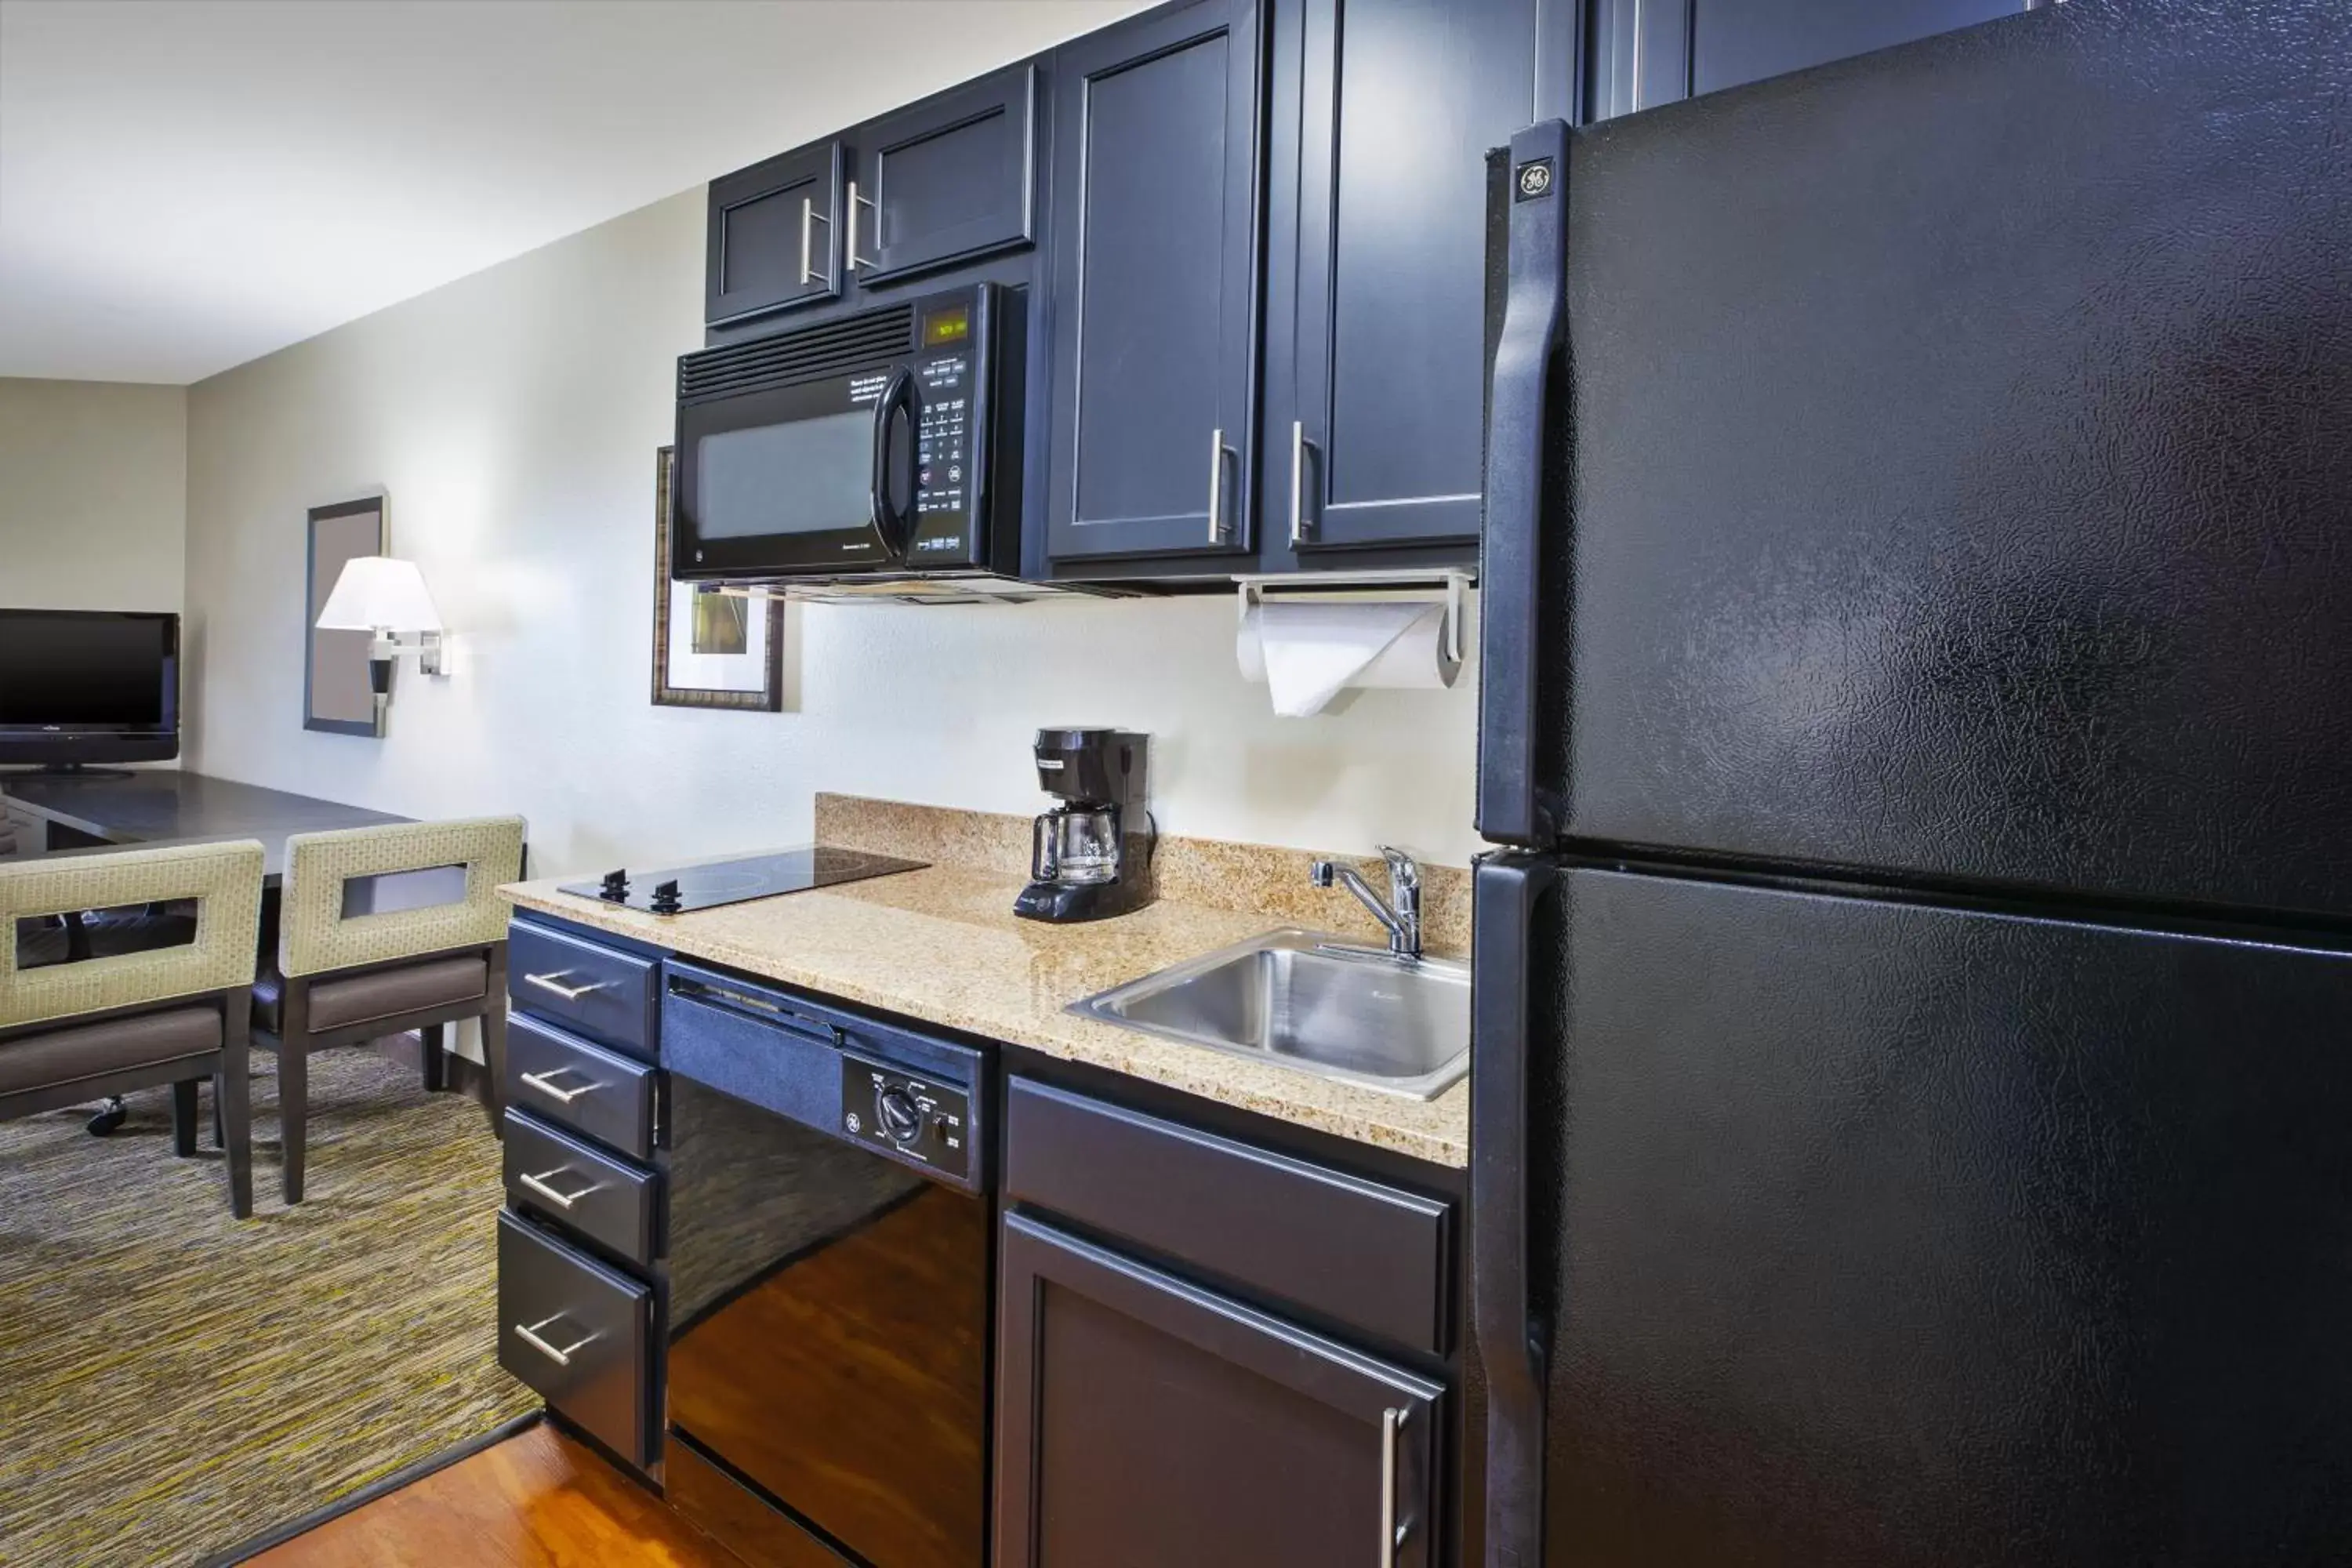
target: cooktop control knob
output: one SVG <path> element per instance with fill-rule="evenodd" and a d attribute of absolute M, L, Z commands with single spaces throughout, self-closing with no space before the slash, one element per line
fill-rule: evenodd
<path fill-rule="evenodd" d="M 653 912 L 660 914 L 674 914 L 679 912 L 682 908 L 677 881 L 667 880 L 656 885 L 653 892 L 649 907 Z"/>
<path fill-rule="evenodd" d="M 605 873 L 603 877 L 599 896 L 608 901 L 621 902 L 625 900 L 628 886 L 628 874 L 625 868 Z"/>
<path fill-rule="evenodd" d="M 877 1091 L 876 1105 L 877 1119 L 882 1129 L 895 1142 L 906 1143 L 920 1134 L 924 1120 L 919 1107 L 904 1089 L 895 1087 L 883 1087 Z"/>

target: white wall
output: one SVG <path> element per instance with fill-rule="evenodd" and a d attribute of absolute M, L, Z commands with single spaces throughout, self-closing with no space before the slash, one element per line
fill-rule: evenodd
<path fill-rule="evenodd" d="M 183 387 L 0 377 L 0 607 L 180 611 L 183 606 L 188 398 Z"/>
<path fill-rule="evenodd" d="M 1343 715 L 1280 721 L 1234 670 L 1230 597 L 957 608 L 795 605 L 787 644 L 789 711 L 775 715 L 654 708 L 648 703 L 655 450 L 670 437 L 675 355 L 699 346 L 704 195 L 697 189 L 199 384 L 190 391 L 188 587 L 196 696 L 193 765 L 212 773 L 418 816 L 518 810 L 529 816 L 537 869 L 561 873 L 806 841 L 818 789 L 1024 813 L 1041 804 L 1028 760 L 1029 731 L 1045 723 L 1118 723 L 1155 736 L 1154 810 L 1166 831 L 1348 850 L 1388 839 L 1454 864 L 1470 855 L 1475 669 L 1449 692 L 1356 694 Z M 383 741 L 307 733 L 300 727 L 304 513 L 381 484 L 394 553 L 418 560 L 455 637 L 447 679 L 401 670 Z"/>

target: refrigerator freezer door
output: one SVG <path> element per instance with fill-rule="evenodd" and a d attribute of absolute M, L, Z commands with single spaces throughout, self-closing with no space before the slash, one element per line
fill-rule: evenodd
<path fill-rule="evenodd" d="M 1547 513 L 1539 580 L 1569 623 L 1537 644 L 1539 779 L 1566 801 L 1561 833 L 1575 839 L 1941 884 L 1961 882 L 2223 907 L 2352 916 L 2352 169 L 2341 132 L 2352 84 L 2352 8 L 2339 0 L 2077 0 L 1961 33 L 1572 132 L 1568 159 L 1567 358 L 1574 394 L 1552 433 L 1572 446 L 1570 497 Z"/>
<path fill-rule="evenodd" d="M 1528 1092 L 1537 1249 L 1532 1320 L 1549 1323 L 1544 1568 L 1723 1563 L 1812 1568 L 2107 1568 L 2340 1563 L 2352 1526 L 2352 955 L 1589 868 L 1569 868 L 1532 924 L 1534 1079 Z"/>

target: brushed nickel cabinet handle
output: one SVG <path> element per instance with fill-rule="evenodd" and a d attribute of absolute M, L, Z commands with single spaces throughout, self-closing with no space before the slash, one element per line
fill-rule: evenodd
<path fill-rule="evenodd" d="M 805 288 L 815 281 L 813 267 L 813 229 L 814 219 L 813 198 L 803 196 L 800 246 L 800 284 Z"/>
<path fill-rule="evenodd" d="M 541 1092 L 564 1106 L 603 1086 L 600 1081 L 591 1080 L 575 1089 L 567 1090 L 558 1086 L 551 1080 L 565 1073 L 578 1072 L 582 1069 L 567 1066 L 541 1073 L 526 1072 L 520 1075 L 520 1082 Z"/>
<path fill-rule="evenodd" d="M 571 1357 L 601 1336 L 601 1331 L 592 1331 L 569 1345 L 559 1348 L 537 1332 L 562 1318 L 563 1314 L 559 1312 L 532 1324 L 515 1326 L 515 1333 L 561 1367 L 571 1366 Z"/>
<path fill-rule="evenodd" d="M 523 976 L 526 983 L 549 992 L 567 1001 L 577 1001 L 591 994 L 610 988 L 610 982 L 595 982 L 576 985 L 564 984 L 570 974 L 570 971 L 561 971 L 547 974 L 527 973 Z"/>
<path fill-rule="evenodd" d="M 1398 1522 L 1398 1479 L 1400 1438 L 1410 1415 L 1409 1409 L 1391 1407 L 1382 1412 L 1381 1489 L 1381 1533 L 1378 1562 L 1379 1568 L 1391 1568 L 1409 1533 L 1411 1524 Z"/>
<path fill-rule="evenodd" d="M 861 258 L 857 253 L 858 209 L 861 205 L 876 212 L 877 239 L 879 212 L 877 204 L 861 197 L 856 181 L 846 182 L 847 226 L 846 235 L 846 263 L 853 271 L 862 266 L 869 267 L 875 264 L 871 258 Z"/>
<path fill-rule="evenodd" d="M 1224 485 L 1225 448 L 1221 427 L 1213 429 L 1211 445 L 1212 452 L 1208 510 L 1208 539 L 1212 544 L 1224 542 L 1229 532 L 1223 514 Z"/>
<path fill-rule="evenodd" d="M 1289 544 L 1295 551 L 1308 541 L 1304 502 L 1304 473 L 1307 464 L 1307 454 L 1311 445 L 1305 437 L 1303 421 L 1294 421 L 1292 434 Z"/>
<path fill-rule="evenodd" d="M 580 1174 L 567 1166 L 560 1166 L 546 1173 L 535 1174 L 525 1173 L 519 1177 L 524 1186 L 568 1212 L 580 1200 L 602 1189 L 604 1184 L 591 1180 L 585 1185 L 568 1194 L 550 1184 L 548 1178 L 569 1174 Z"/>

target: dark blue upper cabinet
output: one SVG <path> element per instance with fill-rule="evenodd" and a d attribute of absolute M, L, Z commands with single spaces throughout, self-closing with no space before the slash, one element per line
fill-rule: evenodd
<path fill-rule="evenodd" d="M 1034 239 L 1038 73 L 1034 64 L 1025 63 L 961 86 L 856 130 L 855 172 L 847 195 L 846 261 L 858 289 L 866 289 L 1032 243 Z"/>
<path fill-rule="evenodd" d="M 711 182 L 709 192 L 706 274 L 706 321 L 712 325 L 839 298 L 842 291 L 839 226 L 845 165 L 843 142 L 836 139 L 795 150 Z"/>
<path fill-rule="evenodd" d="M 1593 118 L 1606 118 L 1819 65 L 2030 9 L 2051 0 L 1595 0 L 1592 83 Z"/>
<path fill-rule="evenodd" d="M 1108 27 L 1066 45 L 1054 56 L 1051 431 L 1046 512 L 1049 552 L 1057 562 L 1118 556 L 1246 552 L 1251 547 L 1255 460 L 1260 203 L 1258 178 L 1265 44 L 1255 0 L 1202 0 Z"/>
<path fill-rule="evenodd" d="M 1276 123 L 1297 126 L 1296 151 L 1281 145 L 1270 232 L 1265 488 L 1269 565 L 1349 566 L 1351 549 L 1476 541 L 1481 523 L 1487 152 L 1530 121 L 1572 109 L 1575 5 L 1555 0 L 1301 0 L 1297 11 L 1297 72 L 1277 71 Z M 1276 58 L 1287 59 L 1295 39 L 1286 24 Z"/>

